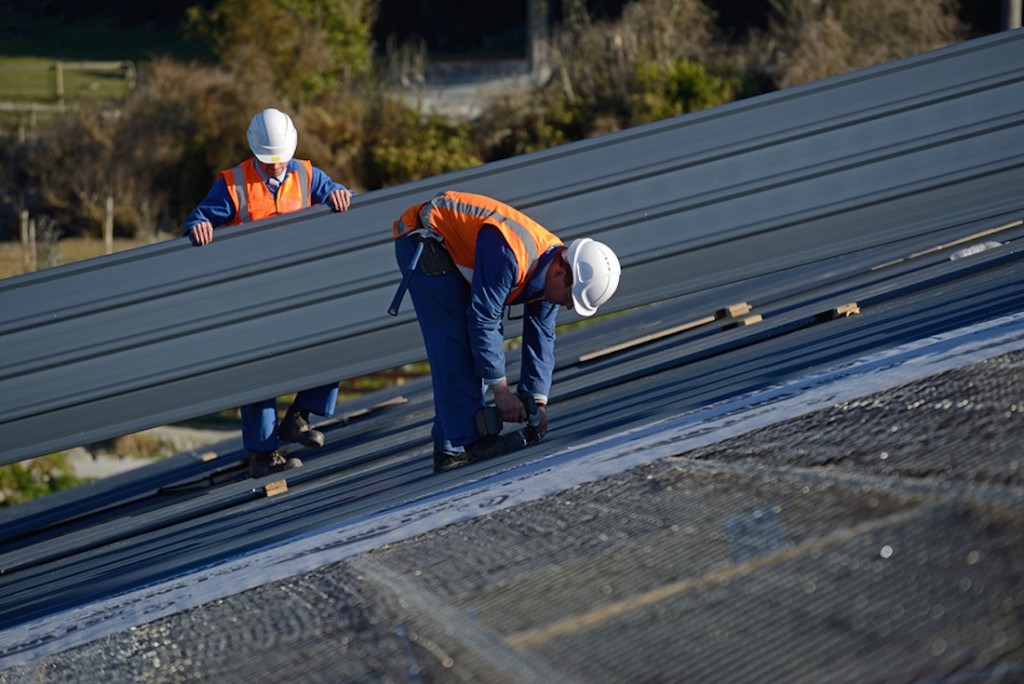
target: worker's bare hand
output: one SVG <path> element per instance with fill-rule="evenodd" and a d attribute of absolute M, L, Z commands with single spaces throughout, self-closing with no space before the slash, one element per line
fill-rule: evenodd
<path fill-rule="evenodd" d="M 213 225 L 207 221 L 196 223 L 191 229 L 190 234 L 195 245 L 199 246 L 208 244 L 213 241 Z"/>
<path fill-rule="evenodd" d="M 546 405 L 542 405 L 538 404 L 537 407 L 539 419 L 539 424 L 536 430 L 538 439 L 541 440 L 545 438 L 548 432 L 548 421 L 546 409 Z"/>
<path fill-rule="evenodd" d="M 346 211 L 349 207 L 351 202 L 351 193 L 346 189 L 336 189 L 329 194 L 328 201 L 334 210 L 338 212 Z"/>
<path fill-rule="evenodd" d="M 501 413 L 503 421 L 521 423 L 527 421 L 527 415 L 526 408 L 516 395 L 512 393 L 506 384 L 500 383 L 491 386 L 496 406 Z"/>

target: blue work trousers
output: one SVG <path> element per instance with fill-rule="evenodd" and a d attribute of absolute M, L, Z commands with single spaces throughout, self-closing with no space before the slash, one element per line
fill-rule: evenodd
<path fill-rule="evenodd" d="M 486 388 L 474 371 L 474 362 L 468 334 L 466 313 L 470 302 L 470 286 L 458 271 L 438 276 L 425 276 L 418 267 L 411 276 L 408 291 L 417 315 L 430 365 L 435 412 L 432 434 L 435 451 L 451 453 L 480 438 L 474 420 L 477 411 L 483 407 Z M 406 235 L 396 239 L 396 258 L 403 275 L 407 272 L 416 244 L 414 236 Z"/>
<path fill-rule="evenodd" d="M 243 446 L 247 451 L 272 451 L 280 445 L 277 434 L 278 422 L 276 397 L 246 405 L 241 407 Z M 316 415 L 329 416 L 334 412 L 339 388 L 337 383 L 300 391 L 296 396 L 295 405 Z"/>

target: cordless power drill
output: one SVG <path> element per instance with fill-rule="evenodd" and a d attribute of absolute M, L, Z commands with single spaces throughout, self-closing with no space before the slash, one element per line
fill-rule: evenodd
<path fill-rule="evenodd" d="M 520 388 L 517 392 L 517 396 L 526 408 L 527 416 L 527 422 L 523 432 L 527 444 L 536 444 L 542 439 L 539 432 L 540 418 L 538 407 L 532 394 Z M 476 413 L 476 425 L 481 436 L 496 435 L 501 433 L 503 425 L 503 420 L 499 409 L 495 406 L 487 406 Z"/>

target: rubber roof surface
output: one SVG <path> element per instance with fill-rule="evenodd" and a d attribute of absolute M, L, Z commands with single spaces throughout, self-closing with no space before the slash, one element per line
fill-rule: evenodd
<path fill-rule="evenodd" d="M 219 232 L 214 244 L 196 249 L 183 239 L 0 281 L 0 463 L 6 463 L 421 359 L 425 355 L 409 301 L 396 319 L 385 313 L 398 281 L 391 242 L 391 224 L 406 207 L 446 189 L 485 193 L 515 205 L 566 240 L 586 235 L 609 243 L 621 257 L 625 275 L 608 312 L 679 298 L 690 298 L 867 251 L 924 240 L 1020 212 L 1024 182 L 1024 31 L 988 37 L 875 68 L 542 152 L 362 195 L 344 215 L 321 207 Z"/>

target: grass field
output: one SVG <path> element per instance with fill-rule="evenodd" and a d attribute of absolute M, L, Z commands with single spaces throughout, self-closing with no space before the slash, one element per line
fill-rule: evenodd
<path fill-rule="evenodd" d="M 128 96 L 137 79 L 138 64 L 155 57 L 166 56 L 185 61 L 206 61 L 212 58 L 210 47 L 186 40 L 178 28 L 124 28 L 102 19 L 90 21 L 63 21 L 58 17 L 17 10 L 0 0 L 0 111 L 0 126 L 8 126 L 13 129 L 34 128 L 41 123 L 53 121 L 63 110 L 63 106 L 90 100 L 122 100 Z M 59 77 L 55 64 L 61 64 Z"/>
<path fill-rule="evenodd" d="M 58 245 L 61 265 L 104 255 L 104 244 L 102 240 L 97 238 L 67 238 L 59 241 Z M 7 278 L 25 273 L 23 251 L 20 243 L 15 241 L 0 242 L 0 278 Z M 148 244 L 146 240 L 138 240 L 115 238 L 113 251 L 117 252 Z"/>
<path fill-rule="evenodd" d="M 139 63 L 162 55 L 185 61 L 195 60 L 204 61 L 211 58 L 210 47 L 185 39 L 180 30 L 148 28 L 124 28 L 103 20 L 81 22 L 61 21 L 59 17 L 40 16 L 11 9 L 5 12 L 0 27 L 0 101 L 54 103 L 57 99 L 57 81 L 54 66 L 56 62 L 63 62 L 63 95 L 66 100 L 97 98 L 124 98 L 128 93 L 129 84 L 128 73 L 118 64 L 130 62 L 132 70 Z M 107 68 L 77 68 L 83 63 L 112 62 Z"/>
<path fill-rule="evenodd" d="M 58 94 L 57 60 L 35 57 L 0 57 L 0 100 L 24 102 L 56 102 Z M 87 68 L 80 68 L 76 62 L 61 62 L 62 76 L 62 96 L 68 100 L 95 98 L 125 98 L 135 82 L 134 65 L 130 62 L 98 62 L 85 63 Z"/>

